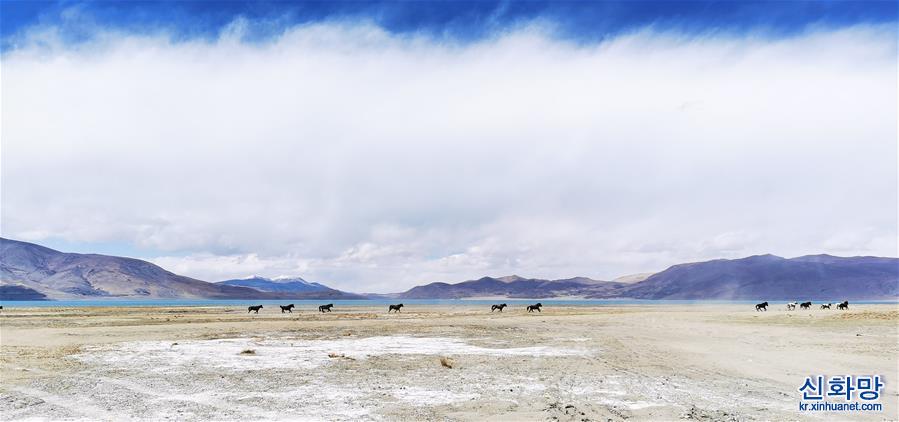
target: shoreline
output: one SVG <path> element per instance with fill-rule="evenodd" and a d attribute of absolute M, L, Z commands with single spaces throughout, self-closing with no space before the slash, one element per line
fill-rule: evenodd
<path fill-rule="evenodd" d="M 413 304 L 417 306 L 482 306 L 505 302 L 512 306 L 523 306 L 537 302 L 553 306 L 576 306 L 581 307 L 694 305 L 698 306 L 717 305 L 753 305 L 761 301 L 757 299 L 752 300 L 746 299 L 731 300 L 725 299 L 633 299 L 625 298 L 605 299 L 567 298 L 478 298 L 450 299 L 350 299 L 345 300 L 325 299 L 266 299 L 262 300 L 244 299 L 110 299 L 97 300 L 93 299 L 24 301 L 0 301 L 4 309 L 49 308 L 104 308 L 126 308 L 130 307 L 147 308 L 210 307 L 236 307 L 260 304 L 274 306 L 291 303 L 298 304 L 297 311 L 306 306 L 316 310 L 319 305 L 330 303 L 343 307 L 355 307 L 378 306 L 397 303 Z M 850 305 L 892 305 L 899 306 L 899 298 L 892 300 L 877 299 L 865 300 L 849 300 Z M 778 309 L 795 300 L 769 300 L 771 309 Z M 843 300 L 829 300 L 825 301 L 812 299 L 813 309 L 824 303 L 837 304 Z"/>

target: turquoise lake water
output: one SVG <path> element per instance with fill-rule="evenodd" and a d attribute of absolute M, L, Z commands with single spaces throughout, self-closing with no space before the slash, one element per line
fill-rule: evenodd
<path fill-rule="evenodd" d="M 334 303 L 335 307 L 370 306 L 384 306 L 395 303 L 404 303 L 407 309 L 411 306 L 489 306 L 493 304 L 506 303 L 511 307 L 529 305 L 538 301 L 547 306 L 606 306 L 639 305 L 698 304 L 754 304 L 760 302 L 753 300 L 651 300 L 617 299 L 585 300 L 571 299 L 497 299 L 493 300 L 453 299 L 383 299 L 361 300 L 215 300 L 203 299 L 191 300 L 179 299 L 175 300 L 157 299 L 106 299 L 100 300 L 21 301 L 0 301 L 0 305 L 6 308 L 25 307 L 41 307 L 45 308 L 64 307 L 90 307 L 94 306 L 131 307 L 172 307 L 195 306 L 237 306 L 262 305 L 274 307 L 278 305 L 295 304 L 298 309 L 316 309 L 320 304 Z M 899 304 L 897 301 L 850 301 L 850 304 Z M 769 301 L 772 307 L 776 308 L 790 301 Z M 843 300 L 829 300 L 825 301 L 812 301 L 816 304 L 831 302 L 838 303 Z"/>

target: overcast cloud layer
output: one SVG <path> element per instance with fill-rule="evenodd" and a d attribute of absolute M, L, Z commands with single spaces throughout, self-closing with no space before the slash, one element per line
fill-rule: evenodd
<path fill-rule="evenodd" d="M 215 41 L 171 41 L 164 32 L 147 35 L 98 31 L 91 41 L 73 45 L 59 41 L 52 28 L 36 28 L 2 57 L 2 236 L 24 241 L 125 244 L 171 271 L 209 281 L 258 274 L 297 275 L 351 291 L 396 292 L 416 284 L 511 274 L 549 278 L 580 276 L 607 279 L 634 272 L 657 271 L 680 262 L 760 254 L 897 255 L 897 44 L 893 25 L 866 25 L 816 30 L 786 38 L 686 35 L 647 28 L 588 46 L 555 39 L 544 24 L 525 25 L 474 43 L 447 43 L 424 36 L 394 35 L 364 22 L 299 25 L 264 43 L 241 41 L 246 21 L 237 20 Z"/>

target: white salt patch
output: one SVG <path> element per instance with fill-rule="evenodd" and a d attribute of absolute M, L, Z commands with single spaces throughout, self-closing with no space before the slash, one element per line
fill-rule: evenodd
<path fill-rule="evenodd" d="M 547 390 L 547 388 L 544 384 L 538 383 L 534 383 L 526 382 L 517 386 L 520 390 L 526 393 L 538 393 Z"/>
<path fill-rule="evenodd" d="M 625 407 L 632 410 L 637 410 L 646 408 L 651 407 L 663 406 L 663 404 L 653 403 L 642 401 L 627 401 L 612 399 L 602 399 L 600 403 L 613 406 L 621 407 Z"/>
<path fill-rule="evenodd" d="M 587 395 L 592 394 L 621 396 L 626 394 L 626 392 L 622 390 L 611 390 L 595 388 L 591 386 L 578 386 L 570 389 L 570 393 L 577 395 Z"/>
<path fill-rule="evenodd" d="M 108 346 L 89 347 L 74 358 L 87 363 L 97 363 L 114 367 L 131 368 L 147 366 L 154 372 L 165 372 L 180 368 L 196 369 L 203 368 L 224 368 L 240 370 L 314 368 L 334 361 L 327 355 L 331 353 L 355 359 L 386 355 L 477 355 L 500 356 L 570 356 L 585 355 L 586 351 L 539 346 L 516 348 L 490 348 L 475 346 L 458 339 L 396 336 L 382 336 L 353 339 L 321 340 L 258 340 L 246 338 L 195 341 L 187 341 L 174 345 L 168 342 L 131 342 Z M 246 350 L 253 350 L 254 354 L 240 354 Z"/>
<path fill-rule="evenodd" d="M 431 390 L 419 388 L 406 388 L 404 389 L 393 390 L 391 394 L 395 397 L 403 401 L 416 405 L 424 406 L 433 405 L 442 405 L 480 398 L 480 394 L 464 393 L 455 393 L 448 391 Z"/>
<path fill-rule="evenodd" d="M 571 394 L 582 396 L 586 396 L 590 399 L 602 404 L 619 407 L 623 407 L 634 410 L 658 406 L 664 406 L 664 404 L 648 402 L 641 400 L 627 400 L 621 397 L 627 395 L 627 391 L 622 389 L 613 389 L 599 388 L 593 385 L 582 385 L 573 387 L 568 390 Z M 612 384 L 616 387 L 621 387 L 621 382 L 614 376 L 606 378 L 606 384 Z"/>
<path fill-rule="evenodd" d="M 244 419 L 248 414 L 259 420 L 283 419 L 286 414 L 292 419 L 301 415 L 304 420 L 377 420 L 381 416 L 372 412 L 383 407 L 385 399 L 407 406 L 441 406 L 482 398 L 487 394 L 477 385 L 466 384 L 455 387 L 443 385 L 419 385 L 423 380 L 409 380 L 412 385 L 386 384 L 362 380 L 358 383 L 331 379 L 328 373 L 330 365 L 344 361 L 344 357 L 360 360 L 387 355 L 400 359 L 404 356 L 461 356 L 466 355 L 528 357 L 586 355 L 589 351 L 558 346 L 509 348 L 475 346 L 461 339 L 394 336 L 363 338 L 342 338 L 331 340 L 306 340 L 245 338 L 187 341 L 174 345 L 170 342 L 133 342 L 87 347 L 73 358 L 97 368 L 104 368 L 114 378 L 100 377 L 95 381 L 106 386 L 112 384 L 141 409 L 146 408 L 140 417 L 148 419 L 178 418 L 177 411 L 193 412 L 187 418 L 216 414 L 227 420 Z M 234 372 L 275 370 L 275 372 L 254 374 L 244 383 L 233 384 Z M 278 381 L 278 371 L 288 371 L 295 377 L 298 368 L 302 379 L 282 386 Z M 547 387 L 529 382 L 524 386 L 509 386 L 522 394 Z M 145 377 L 156 382 L 152 389 L 127 379 L 139 380 Z M 206 380 L 200 383 L 172 383 L 185 377 Z M 154 406 L 156 402 L 181 403 L 178 407 Z M 230 378 L 219 383 L 218 374 L 228 374 Z M 240 354 L 246 350 L 253 350 L 254 354 Z M 343 357 L 330 358 L 329 354 Z"/>

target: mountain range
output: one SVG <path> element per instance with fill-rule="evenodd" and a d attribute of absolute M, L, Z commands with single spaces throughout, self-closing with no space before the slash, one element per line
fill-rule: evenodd
<path fill-rule="evenodd" d="M 322 286 L 323 290 L 311 292 L 281 292 L 267 291 L 225 283 L 211 283 L 175 274 L 143 260 L 95 254 L 66 253 L 30 243 L 0 238 L 0 298 L 11 300 L 130 298 L 177 299 L 199 298 L 212 299 L 259 299 L 300 298 L 355 299 L 361 296 L 342 292 Z"/>
<path fill-rule="evenodd" d="M 612 281 L 596 280 L 584 277 L 550 280 L 514 276 L 481 278 L 453 284 L 438 282 L 421 285 L 400 293 L 381 295 L 348 293 L 297 277 L 271 279 L 258 276 L 211 283 L 175 274 L 148 262 L 136 259 L 94 254 L 65 253 L 31 243 L 0 238 L 0 300 L 39 300 L 99 298 L 151 298 L 262 299 L 359 299 L 374 298 L 451 299 L 486 297 L 527 298 L 577 297 L 590 298 L 769 300 L 820 300 L 899 299 L 899 259 L 875 257 L 839 257 L 828 255 L 811 255 L 788 259 L 772 255 L 760 255 L 737 259 L 723 259 L 675 265 L 661 272 L 621 277 Z"/>
<path fill-rule="evenodd" d="M 413 299 L 426 299 L 430 298 L 453 299 L 477 297 L 539 298 L 545 298 L 567 296 L 578 296 L 601 295 L 613 292 L 624 287 L 628 283 L 602 281 L 581 277 L 556 280 L 532 279 L 515 275 L 497 278 L 487 277 L 454 284 L 437 282 L 415 287 L 398 295 L 398 297 Z"/>
<path fill-rule="evenodd" d="M 696 299 L 823 300 L 896 299 L 899 295 L 899 259 L 875 257 L 839 257 L 828 255 L 810 255 L 788 259 L 769 254 L 730 260 L 724 259 L 676 265 L 615 292 L 616 295 L 648 299 Z"/>
<path fill-rule="evenodd" d="M 255 275 L 251 277 L 240 279 L 235 279 L 216 282 L 216 284 L 242 287 L 247 287 L 266 292 L 309 292 L 330 290 L 327 286 L 313 282 L 309 282 L 299 277 L 286 277 L 268 278 Z"/>
<path fill-rule="evenodd" d="M 788 259 L 772 255 L 760 255 L 737 259 L 724 259 L 675 265 L 663 271 L 648 276 L 640 275 L 619 278 L 615 281 L 602 281 L 583 278 L 556 280 L 529 279 L 516 276 L 497 278 L 486 277 L 454 284 L 434 283 L 416 287 L 397 295 L 402 298 L 436 298 L 451 299 L 477 297 L 542 298 L 573 296 L 598 299 L 613 298 L 658 299 L 753 300 L 836 300 L 883 299 L 894 300 L 899 298 L 899 259 L 874 257 L 839 257 L 828 255 L 811 255 Z"/>
<path fill-rule="evenodd" d="M 227 280 L 214 283 L 218 285 L 249 288 L 281 297 L 286 297 L 300 299 L 366 299 L 367 296 L 344 292 L 337 290 L 316 282 L 310 282 L 298 277 L 287 277 L 267 278 L 259 276 L 253 276 L 248 278 Z"/>

